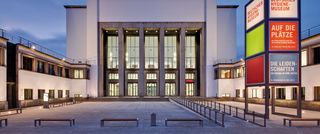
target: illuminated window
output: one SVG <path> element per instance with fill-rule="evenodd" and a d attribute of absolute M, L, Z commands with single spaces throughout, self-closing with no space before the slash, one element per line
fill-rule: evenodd
<path fill-rule="evenodd" d="M 112 80 L 118 80 L 119 78 L 119 77 L 118 73 L 110 73 L 109 75 L 109 79 Z"/>
<path fill-rule="evenodd" d="M 157 74 L 155 73 L 150 73 L 146 74 L 146 79 L 150 80 L 154 80 L 157 79 Z"/>
<path fill-rule="evenodd" d="M 128 75 L 128 79 L 131 80 L 137 80 L 138 78 L 138 74 L 136 73 L 129 73 Z"/>
<path fill-rule="evenodd" d="M 185 43 L 185 68 L 190 69 L 194 69 L 196 66 L 196 36 L 186 36 L 185 41 L 186 45 Z"/>
<path fill-rule="evenodd" d="M 308 61 L 307 56 L 307 51 L 305 50 L 304 49 L 301 53 L 301 64 L 302 66 L 306 66 L 307 64 L 307 59 Z"/>
<path fill-rule="evenodd" d="M 84 70 L 75 69 L 74 72 L 74 78 L 77 79 L 83 79 L 84 77 Z"/>
<path fill-rule="evenodd" d="M 128 83 L 128 96 L 138 96 L 138 83 Z"/>
<path fill-rule="evenodd" d="M 165 57 L 164 62 L 166 70 L 167 69 L 173 69 L 177 68 L 177 52 L 176 54 L 177 48 L 177 36 L 165 36 L 165 41 L 164 45 L 165 53 Z"/>
<path fill-rule="evenodd" d="M 165 83 L 165 96 L 175 96 L 176 94 L 175 95 L 176 86 L 175 88 L 176 84 L 174 83 Z"/>
<path fill-rule="evenodd" d="M 194 90 L 195 92 L 194 87 L 194 83 L 186 83 L 186 96 L 194 96 Z"/>
<path fill-rule="evenodd" d="M 117 69 L 118 67 L 118 36 L 108 36 L 107 39 L 107 67 L 110 69 Z"/>
<path fill-rule="evenodd" d="M 172 80 L 176 79 L 176 74 L 174 73 L 166 73 L 165 75 L 165 79 L 168 80 Z"/>
<path fill-rule="evenodd" d="M 230 79 L 231 77 L 231 70 L 229 69 L 221 69 L 220 72 L 220 78 L 225 79 Z"/>
<path fill-rule="evenodd" d="M 145 36 L 145 68 L 148 69 L 157 69 L 158 67 L 158 44 L 159 44 L 158 40 L 158 36 Z"/>
<path fill-rule="evenodd" d="M 119 96 L 119 83 L 109 83 L 109 96 Z"/>
<path fill-rule="evenodd" d="M 157 94 L 157 84 L 155 83 L 147 83 L 147 87 L 146 85 L 147 89 L 146 87 L 147 96 L 156 96 Z"/>
<path fill-rule="evenodd" d="M 186 81 L 187 80 L 191 80 L 194 79 L 194 74 L 192 73 L 186 73 L 185 76 Z"/>
<path fill-rule="evenodd" d="M 134 69 L 139 68 L 139 36 L 126 36 L 126 68 L 129 69 Z"/>
<path fill-rule="evenodd" d="M 239 67 L 235 69 L 234 70 L 234 78 L 239 78 L 244 76 L 244 67 Z"/>

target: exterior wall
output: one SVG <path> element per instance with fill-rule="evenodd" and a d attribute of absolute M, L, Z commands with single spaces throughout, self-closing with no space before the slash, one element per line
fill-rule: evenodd
<path fill-rule="evenodd" d="M 6 81 L 7 83 L 6 76 L 7 76 L 6 73 L 6 67 L 4 66 L 0 66 L 0 102 L 2 101 L 6 101 L 7 90 L 6 87 Z"/>
<path fill-rule="evenodd" d="M 237 54 L 237 49 L 236 44 L 237 46 L 236 38 L 237 40 L 236 33 L 237 35 L 236 20 L 237 20 L 236 13 L 237 8 L 218 8 L 218 19 L 217 17 L 218 23 L 218 28 L 217 26 L 218 32 L 218 51 L 217 51 L 219 60 L 220 59 L 235 59 Z"/>
<path fill-rule="evenodd" d="M 79 60 L 87 59 L 86 54 L 87 47 L 86 43 L 86 29 L 86 8 L 69 8 L 66 10 L 67 22 L 66 26 L 67 32 L 67 57 L 74 59 L 81 59 Z"/>
<path fill-rule="evenodd" d="M 316 86 L 320 86 L 320 83 L 319 78 L 317 74 L 320 74 L 320 65 L 314 65 L 310 66 L 302 67 L 302 87 L 305 87 L 305 95 L 306 93 L 305 99 L 308 101 L 313 101 L 314 99 L 314 87 Z"/>
<path fill-rule="evenodd" d="M 18 85 L 19 89 L 19 100 L 24 100 L 24 89 L 33 89 L 33 99 L 38 99 L 38 89 L 44 89 L 46 93 L 49 93 L 49 90 L 55 90 L 55 98 L 59 97 L 58 96 L 58 90 L 63 90 L 63 97 L 65 97 L 65 91 L 68 90 L 70 91 L 70 97 L 73 97 L 74 94 L 81 94 L 82 96 L 86 96 L 86 80 L 83 80 L 69 79 L 56 76 L 53 76 L 45 74 L 39 73 L 23 70 L 19 70 L 19 81 Z"/>
<path fill-rule="evenodd" d="M 99 21 L 102 22 L 201 22 L 205 21 L 205 5 L 205 1 L 215 1 L 213 0 L 99 0 Z M 98 0 L 90 0 L 87 5 L 94 3 Z M 210 3 L 210 6 L 215 7 L 215 3 Z"/>

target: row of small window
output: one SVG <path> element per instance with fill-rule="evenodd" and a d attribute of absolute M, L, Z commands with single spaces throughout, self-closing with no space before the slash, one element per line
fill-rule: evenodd
<path fill-rule="evenodd" d="M 145 56 L 144 54 L 145 62 L 145 69 L 153 68 L 151 69 L 157 69 L 159 65 L 158 66 L 159 48 L 159 36 L 145 36 Z M 139 61 L 140 57 L 139 52 L 139 36 L 126 36 L 125 43 L 126 41 L 126 52 L 125 54 L 126 68 L 131 69 L 135 68 L 139 68 Z M 178 44 L 177 43 L 178 39 L 177 36 L 165 36 L 164 41 L 164 58 L 165 68 L 169 68 L 173 69 L 177 68 L 177 48 Z M 119 52 L 118 48 L 119 42 L 118 36 L 110 35 L 107 37 L 106 46 L 107 52 L 106 50 L 107 67 L 110 69 L 119 67 Z M 185 68 L 196 68 L 196 36 L 186 36 L 185 41 Z"/>
<path fill-rule="evenodd" d="M 31 100 L 35 99 L 33 95 L 33 89 L 24 89 L 24 100 Z M 69 98 L 70 96 L 70 92 L 69 90 L 65 90 L 65 96 L 63 96 L 64 90 L 58 90 L 58 94 L 57 98 L 64 98 L 62 97 Z M 38 89 L 38 98 L 36 99 L 43 100 L 44 94 L 45 94 L 45 90 L 43 89 Z M 56 98 L 55 95 L 55 90 L 49 90 L 49 99 L 53 99 Z"/>
<path fill-rule="evenodd" d="M 262 90 L 257 89 L 253 88 L 254 89 L 249 89 L 248 92 L 248 97 L 251 98 L 265 98 L 265 94 L 264 89 Z M 276 88 L 275 93 L 276 91 L 275 95 L 276 94 L 275 98 L 278 99 L 286 99 L 286 88 Z M 297 95 L 298 91 L 297 88 L 292 88 L 292 98 L 293 100 L 297 99 Z M 241 90 L 239 89 L 237 89 L 236 92 L 236 97 L 245 97 L 245 90 L 242 90 L 242 96 L 240 95 Z M 302 100 L 305 100 L 305 89 L 306 88 L 302 87 Z M 319 89 L 319 96 L 318 96 L 320 100 L 320 87 Z M 227 97 L 231 97 L 231 95 L 229 94 L 230 96 L 224 96 Z M 315 91 L 317 91 L 316 89 L 315 87 Z M 317 96 L 316 94 L 315 97 Z"/>
<path fill-rule="evenodd" d="M 5 63 L 5 49 L 1 47 L 0 48 L 0 66 L 4 65 Z"/>
<path fill-rule="evenodd" d="M 242 66 L 243 67 L 231 68 L 219 68 L 215 69 L 215 79 L 230 79 L 244 77 L 245 71 L 244 67 Z"/>
<path fill-rule="evenodd" d="M 45 73 L 52 75 L 69 78 L 79 79 L 83 79 L 87 78 L 87 79 L 89 78 L 85 76 L 85 70 L 87 69 L 72 69 L 64 68 L 60 66 L 56 66 L 53 64 L 47 63 L 45 62 L 40 60 L 36 60 L 32 58 L 25 56 L 23 56 L 22 61 L 22 69 L 32 71 L 34 71 L 33 66 L 34 62 L 37 62 L 35 71 L 41 73 Z M 46 63 L 47 65 L 47 71 L 46 73 L 45 67 Z M 89 70 L 86 71 L 88 77 L 89 71 Z M 70 72 L 71 69 L 74 72 Z"/>
<path fill-rule="evenodd" d="M 176 94 L 176 84 L 174 83 L 165 83 L 165 96 L 175 96 Z M 157 84 L 155 83 L 147 83 L 146 86 L 146 92 L 147 96 L 156 96 L 157 94 Z M 128 88 L 127 86 L 128 92 L 128 96 L 138 96 L 138 83 L 128 83 Z M 117 83 L 110 83 L 109 86 L 109 90 L 108 92 L 109 96 L 119 96 L 119 84 Z M 194 95 L 193 84 L 187 84 L 186 87 L 186 92 L 187 96 L 192 96 Z"/>
<path fill-rule="evenodd" d="M 176 74 L 174 73 L 166 73 L 165 75 L 165 79 L 168 80 L 175 80 L 176 78 Z M 109 80 L 118 80 L 119 78 L 119 74 L 117 73 L 109 73 L 109 77 L 108 75 Z M 155 73 L 147 73 L 146 75 L 146 79 L 153 80 L 157 79 L 157 74 Z M 128 80 L 138 80 L 138 74 L 136 73 L 128 73 Z M 185 79 L 190 80 L 194 79 L 194 73 L 188 73 L 185 75 Z"/>

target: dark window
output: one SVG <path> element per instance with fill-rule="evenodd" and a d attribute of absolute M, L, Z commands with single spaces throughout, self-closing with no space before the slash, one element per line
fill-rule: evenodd
<path fill-rule="evenodd" d="M 313 49 L 314 51 L 314 64 L 320 64 L 320 47 L 315 48 Z"/>
<path fill-rule="evenodd" d="M 240 90 L 238 88 L 236 91 L 236 97 L 238 97 L 239 99 L 240 95 Z"/>
<path fill-rule="evenodd" d="M 49 99 L 51 99 L 55 98 L 55 94 L 54 90 L 49 90 Z"/>
<path fill-rule="evenodd" d="M 62 72 L 63 68 L 62 67 L 58 67 L 57 70 L 57 75 L 61 77 L 62 77 Z"/>
<path fill-rule="evenodd" d="M 48 64 L 48 71 L 50 75 L 55 75 L 54 65 L 50 64 Z"/>
<path fill-rule="evenodd" d="M 69 69 L 65 69 L 65 76 L 66 78 L 70 78 Z"/>
<path fill-rule="evenodd" d="M 28 57 L 23 56 L 23 69 L 27 70 L 32 71 L 33 61 L 33 59 Z"/>
<path fill-rule="evenodd" d="M 277 99 L 285 99 L 286 97 L 285 92 L 285 88 L 278 88 L 276 89 Z"/>
<path fill-rule="evenodd" d="M 39 89 L 38 92 L 38 99 L 43 99 L 43 96 L 45 92 L 45 90 L 41 89 Z"/>
<path fill-rule="evenodd" d="M 63 90 L 58 90 L 58 98 L 63 98 Z"/>
<path fill-rule="evenodd" d="M 298 92 L 298 91 L 296 87 L 292 88 L 292 99 L 295 100 L 296 100 L 298 95 L 297 96 Z M 300 89 L 302 90 L 301 94 L 302 92 L 301 96 L 301 100 L 305 100 L 305 88 L 303 87 Z"/>
<path fill-rule="evenodd" d="M 32 100 L 33 98 L 33 90 L 31 89 L 24 89 L 24 100 Z"/>
<path fill-rule="evenodd" d="M 214 71 L 214 77 L 215 79 L 219 79 L 219 69 L 217 67 Z"/>
<path fill-rule="evenodd" d="M 314 100 L 316 101 L 320 101 L 320 87 L 314 87 Z"/>
<path fill-rule="evenodd" d="M 38 61 L 37 64 L 37 72 L 41 73 L 45 73 L 45 63 L 41 61 Z"/>
<path fill-rule="evenodd" d="M 66 98 L 69 98 L 70 96 L 70 90 L 66 90 L 65 94 L 66 92 L 65 96 L 66 94 Z"/>

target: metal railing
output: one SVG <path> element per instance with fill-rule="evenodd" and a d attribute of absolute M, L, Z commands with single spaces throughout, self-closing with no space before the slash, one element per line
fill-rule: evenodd
<path fill-rule="evenodd" d="M 189 100 L 191 100 L 195 102 L 196 103 L 207 106 L 215 110 L 231 116 L 251 123 L 262 127 L 266 127 L 266 121 L 267 119 L 265 115 L 254 111 L 250 111 L 246 112 L 246 110 L 242 108 L 237 107 L 221 103 L 214 101 L 201 98 L 193 99 L 190 98 Z"/>
<path fill-rule="evenodd" d="M 40 52 L 51 56 L 67 62 L 77 64 L 82 64 L 87 63 L 87 60 L 81 59 L 73 59 L 69 58 L 64 55 L 47 48 L 40 45 L 22 37 L 14 35 L 14 34 L 9 33 L 5 30 L 4 29 L 0 29 L 0 37 L 8 39 L 8 41 L 15 44 L 19 44 L 29 48 Z"/>
<path fill-rule="evenodd" d="M 314 27 L 312 27 L 308 29 L 301 32 L 301 38 L 302 40 L 310 37 L 315 35 L 320 34 L 320 25 Z"/>
<path fill-rule="evenodd" d="M 179 98 L 169 98 L 172 100 L 195 112 L 208 119 L 209 120 L 213 120 L 215 124 L 219 125 L 223 127 L 225 127 L 225 123 L 224 125 L 225 119 L 225 114 L 219 111 L 213 109 L 207 106 L 199 104 L 187 99 Z"/>

